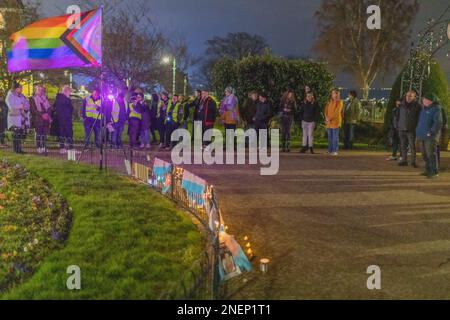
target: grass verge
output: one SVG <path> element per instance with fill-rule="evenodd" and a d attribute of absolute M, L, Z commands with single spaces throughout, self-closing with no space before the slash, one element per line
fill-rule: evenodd
<path fill-rule="evenodd" d="M 196 266 L 202 251 L 202 237 L 197 228 L 186 214 L 176 209 L 172 203 L 146 187 L 135 183 L 130 179 L 113 174 L 101 173 L 95 168 L 31 156 L 15 156 L 0 152 L 0 158 L 23 165 L 30 171 L 42 177 L 51 188 L 62 195 L 73 209 L 73 217 L 72 228 L 64 248 L 55 251 L 43 260 L 32 277 L 24 283 L 13 287 L 6 293 L 0 294 L 0 299 L 156 299 L 175 289 L 175 296 L 182 297 L 182 293 L 176 291 L 182 278 L 188 278 L 192 267 Z M 78 265 L 81 270 L 81 291 L 69 291 L 65 283 L 70 275 L 65 272 L 70 265 Z"/>

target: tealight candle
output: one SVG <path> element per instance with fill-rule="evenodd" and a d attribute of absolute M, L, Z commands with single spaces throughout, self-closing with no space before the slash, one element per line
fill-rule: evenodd
<path fill-rule="evenodd" d="M 260 260 L 260 269 L 262 273 L 267 273 L 268 271 L 268 265 L 270 261 L 270 260 L 266 258 Z"/>

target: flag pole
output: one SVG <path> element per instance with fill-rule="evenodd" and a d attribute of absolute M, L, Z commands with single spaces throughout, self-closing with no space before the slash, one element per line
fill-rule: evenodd
<path fill-rule="evenodd" d="M 102 59 L 101 69 L 100 79 L 101 99 L 101 111 L 102 115 L 100 135 L 101 136 L 100 147 L 100 171 L 103 170 L 104 162 L 104 140 L 106 139 L 105 124 L 106 119 L 105 106 L 106 98 L 105 100 L 104 87 L 104 75 L 103 62 L 104 61 Z M 101 22 L 102 28 L 101 32 L 103 36 L 103 33 L 103 5 L 100 6 L 101 14 Z M 102 58 L 103 59 L 103 38 L 102 36 L 101 46 Z"/>

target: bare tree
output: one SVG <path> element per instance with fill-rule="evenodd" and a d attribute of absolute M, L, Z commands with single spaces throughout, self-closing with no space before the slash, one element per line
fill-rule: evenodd
<path fill-rule="evenodd" d="M 7 52 L 10 42 L 9 38 L 12 34 L 38 18 L 38 10 L 39 4 L 38 2 L 32 5 L 23 6 L 20 1 L 10 1 L 12 0 L 4 1 L 2 0 L 0 7 L 0 89 L 8 90 L 14 81 L 21 81 L 31 76 L 31 72 L 21 72 L 12 74 L 8 73 L 7 64 Z"/>
<path fill-rule="evenodd" d="M 316 13 L 319 30 L 319 36 L 314 46 L 315 50 L 324 58 L 328 60 L 335 70 L 349 72 L 353 75 L 363 90 L 363 96 L 367 99 L 369 95 L 369 89 L 377 77 L 391 71 L 403 63 L 406 55 L 409 50 L 409 41 L 411 34 L 411 25 L 419 9 L 418 0 L 380 0 L 376 1 L 362 0 L 323 0 L 320 8 Z M 366 11 L 369 5 L 377 4 L 381 8 L 382 26 L 381 30 L 369 30 L 367 26 L 368 15 Z"/>
<path fill-rule="evenodd" d="M 223 37 L 216 36 L 206 42 L 207 48 L 205 54 L 205 58 L 202 64 L 201 71 L 207 82 L 211 83 L 213 67 L 218 60 L 225 57 L 237 60 L 240 60 L 249 55 L 262 55 L 269 46 L 264 38 L 258 35 L 254 35 L 244 32 L 239 32 L 237 33 L 229 33 L 227 36 Z"/>

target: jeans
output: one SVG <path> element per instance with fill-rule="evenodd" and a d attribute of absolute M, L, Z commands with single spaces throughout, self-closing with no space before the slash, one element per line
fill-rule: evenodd
<path fill-rule="evenodd" d="M 328 152 L 331 153 L 335 153 L 339 151 L 339 137 L 340 129 L 338 128 L 332 129 L 328 128 L 330 129 L 327 129 L 328 137 Z"/>
<path fill-rule="evenodd" d="M 302 121 L 303 137 L 303 147 L 308 147 L 313 148 L 314 144 L 314 132 L 316 125 L 316 123 L 314 122 L 308 122 Z"/>
<path fill-rule="evenodd" d="M 405 131 L 403 130 L 399 132 L 401 147 L 401 152 L 402 162 L 404 163 L 408 163 L 408 146 L 409 146 L 411 154 L 411 164 L 416 164 L 416 136 L 415 132 Z"/>
<path fill-rule="evenodd" d="M 140 135 L 140 139 L 141 145 L 150 145 L 150 130 L 148 129 L 144 130 L 142 130 Z"/>
<path fill-rule="evenodd" d="M 344 149 L 353 149 L 353 145 L 355 128 L 356 125 L 354 124 L 345 124 L 344 127 Z"/>
<path fill-rule="evenodd" d="M 125 124 L 123 123 L 115 123 L 113 124 L 114 132 L 111 133 L 112 145 L 116 147 L 121 148 L 123 147 L 122 138 L 124 127 Z"/>
<path fill-rule="evenodd" d="M 281 121 L 281 137 L 282 147 L 284 148 L 289 147 L 291 138 L 291 130 L 294 118 L 293 116 L 287 115 L 282 115 L 280 119 Z"/>
<path fill-rule="evenodd" d="M 430 176 L 438 174 L 439 172 L 437 157 L 437 141 L 434 139 L 427 139 L 422 141 L 422 147 L 423 159 L 425 163 L 425 172 Z"/>
<path fill-rule="evenodd" d="M 100 120 L 96 120 L 92 118 L 86 118 L 84 121 L 84 125 L 85 137 L 84 142 L 86 147 L 90 144 L 90 135 L 92 131 L 93 131 L 95 138 L 95 144 L 97 148 L 101 148 L 100 139 L 101 130 L 100 125 Z"/>
<path fill-rule="evenodd" d="M 47 134 L 48 129 L 42 126 L 38 126 L 40 127 L 36 127 L 36 144 L 37 148 L 41 149 L 42 148 L 46 148 Z"/>
<path fill-rule="evenodd" d="M 393 129 L 391 134 L 392 142 L 392 156 L 395 158 L 397 158 L 397 155 L 400 147 L 400 143 L 399 134 L 398 130 Z"/>

